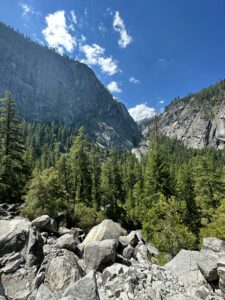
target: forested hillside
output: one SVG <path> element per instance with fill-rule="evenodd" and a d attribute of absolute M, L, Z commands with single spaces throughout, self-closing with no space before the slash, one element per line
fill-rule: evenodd
<path fill-rule="evenodd" d="M 211 235 L 224 239 L 225 225 L 224 221 L 225 205 L 225 151 L 212 149 L 188 149 L 182 142 L 153 133 L 150 138 L 150 147 L 147 155 L 140 162 L 130 151 L 106 150 L 95 144 L 91 144 L 86 138 L 85 130 L 81 127 L 77 132 L 71 127 L 54 123 L 48 125 L 44 124 L 22 122 L 18 116 L 12 96 L 8 93 L 5 98 L 1 99 L 0 112 L 0 201 L 9 203 L 18 202 L 26 202 L 22 214 L 32 219 L 45 213 L 55 218 L 59 213 L 63 213 L 62 222 L 69 226 L 74 223 L 87 230 L 105 218 L 110 218 L 121 223 L 128 229 L 142 227 L 146 237 L 158 247 L 162 253 L 168 253 L 173 256 L 182 248 L 197 249 L 201 242 L 202 237 Z"/>

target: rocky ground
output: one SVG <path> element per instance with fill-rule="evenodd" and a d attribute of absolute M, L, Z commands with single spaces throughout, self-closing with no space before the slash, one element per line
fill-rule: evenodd
<path fill-rule="evenodd" d="M 105 220 L 100 224 L 92 229 L 86 236 L 80 228 L 58 228 L 56 221 L 47 216 L 42 216 L 31 222 L 28 219 L 16 216 L 17 206 L 0 204 L 0 300 L 96 300 L 119 299 L 123 300 L 136 299 L 143 300 L 147 299 L 152 300 L 218 300 L 225 299 L 225 242 L 215 238 L 208 238 L 204 240 L 201 252 L 195 251 L 181 250 L 178 255 L 163 267 L 157 265 L 158 250 L 152 245 L 146 243 L 141 235 L 141 231 L 133 231 L 128 234 L 120 225 L 110 220 Z"/>

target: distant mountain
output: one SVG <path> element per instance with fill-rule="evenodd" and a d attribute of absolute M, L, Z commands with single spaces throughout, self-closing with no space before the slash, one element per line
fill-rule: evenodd
<path fill-rule="evenodd" d="M 107 147 L 116 147 L 127 148 L 132 147 L 139 142 L 141 136 L 137 125 L 130 116 L 125 106 L 121 103 L 116 101 L 109 92 L 97 78 L 92 70 L 86 65 L 68 58 L 61 56 L 53 51 L 34 42 L 15 31 L 4 24 L 0 22 L 0 96 L 4 95 L 5 90 L 10 90 L 17 104 L 18 109 L 22 117 L 28 120 L 46 123 L 54 121 L 72 125 L 76 127 L 84 126 L 90 138 Z"/>
<path fill-rule="evenodd" d="M 158 123 L 160 132 L 169 137 L 181 140 L 189 147 L 196 148 L 212 147 L 219 148 L 225 148 L 225 80 L 223 80 L 218 83 L 202 90 L 199 92 L 194 94 L 190 94 L 182 99 L 178 98 L 171 102 L 171 104 L 166 107 L 164 112 L 159 117 Z M 148 136 L 153 127 L 153 120 L 144 120 L 139 125 L 143 135 Z"/>

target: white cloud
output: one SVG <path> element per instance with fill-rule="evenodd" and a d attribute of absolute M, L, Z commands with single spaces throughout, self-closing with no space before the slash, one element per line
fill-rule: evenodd
<path fill-rule="evenodd" d="M 148 107 L 145 102 L 144 104 L 140 104 L 130 109 L 129 108 L 129 112 L 132 117 L 135 121 L 140 121 L 147 118 L 151 118 L 155 116 L 156 112 L 155 108 L 151 107 Z"/>
<path fill-rule="evenodd" d="M 115 81 L 113 81 L 107 85 L 108 90 L 112 93 L 121 93 L 122 91 L 120 87 L 119 87 L 117 82 Z"/>
<path fill-rule="evenodd" d="M 84 53 L 85 57 L 86 58 L 81 61 L 91 66 L 95 65 L 100 67 L 103 73 L 105 73 L 111 76 L 115 74 L 119 71 L 118 66 L 118 61 L 114 60 L 112 56 L 106 57 L 104 55 L 106 50 L 97 44 L 90 45 L 86 44 L 81 46 L 80 47 L 80 51 Z"/>
<path fill-rule="evenodd" d="M 121 48 L 125 48 L 132 42 L 132 38 L 128 33 L 125 26 L 123 19 L 120 16 L 119 12 L 117 11 L 116 11 L 114 16 L 113 23 L 113 27 L 115 31 L 119 32 L 120 37 L 118 41 L 118 43 Z"/>
<path fill-rule="evenodd" d="M 70 12 L 72 20 L 75 25 L 77 24 L 77 18 L 74 10 L 71 10 Z"/>
<path fill-rule="evenodd" d="M 160 101 L 159 99 L 159 104 L 164 104 L 164 100 L 162 98 Z"/>
<path fill-rule="evenodd" d="M 140 83 L 140 80 L 137 79 L 133 76 L 132 75 L 129 79 L 129 82 L 137 85 L 138 84 Z"/>
<path fill-rule="evenodd" d="M 65 11 L 57 11 L 52 14 L 46 15 L 45 19 L 47 26 L 42 32 L 49 46 L 56 49 L 61 54 L 63 54 L 65 50 L 70 53 L 72 53 L 76 44 L 75 38 L 71 36 L 71 35 L 68 30 L 69 30 L 69 26 L 66 25 Z"/>
<path fill-rule="evenodd" d="M 39 16 L 42 14 L 39 12 L 34 10 L 34 9 L 31 5 L 26 3 L 20 2 L 19 4 L 22 9 L 22 14 L 24 18 L 28 17 L 30 15 L 35 15 Z"/>

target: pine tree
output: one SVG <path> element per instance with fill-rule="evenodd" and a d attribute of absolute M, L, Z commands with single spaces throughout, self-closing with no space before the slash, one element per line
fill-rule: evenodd
<path fill-rule="evenodd" d="M 74 142 L 69 154 L 69 162 L 71 166 L 71 174 L 70 179 L 71 191 L 71 195 L 73 199 L 75 204 L 82 202 L 88 206 L 92 206 L 91 199 L 91 186 L 92 186 L 91 182 L 90 163 L 89 154 L 90 150 L 90 146 L 86 138 L 84 129 L 82 126 L 79 130 L 77 135 L 74 140 Z"/>
<path fill-rule="evenodd" d="M 29 171 L 27 166 L 23 158 L 24 149 L 23 138 L 21 127 L 21 123 L 18 116 L 16 109 L 15 103 L 13 100 L 10 92 L 6 92 L 5 97 L 6 98 L 0 99 L 0 190 L 0 201 L 9 202 L 21 201 L 21 197 L 24 191 L 25 184 L 29 175 Z"/>

